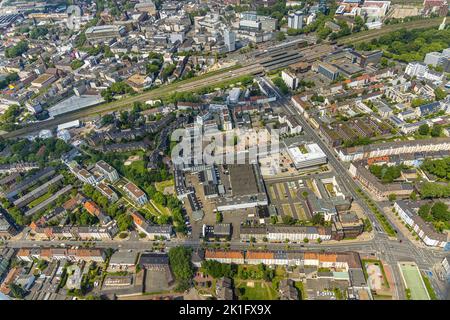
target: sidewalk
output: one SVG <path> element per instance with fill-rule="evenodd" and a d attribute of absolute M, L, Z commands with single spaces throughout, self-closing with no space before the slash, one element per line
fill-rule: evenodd
<path fill-rule="evenodd" d="M 416 246 L 422 248 L 430 249 L 431 248 L 427 246 L 420 240 L 418 241 L 406 227 L 402 222 L 401 218 L 396 216 L 389 207 L 384 207 L 383 210 L 386 215 L 389 219 L 391 221 L 394 223 L 396 228 L 406 237 Z"/>

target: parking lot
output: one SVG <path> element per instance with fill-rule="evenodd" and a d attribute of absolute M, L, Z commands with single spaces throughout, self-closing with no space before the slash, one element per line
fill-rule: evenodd
<path fill-rule="evenodd" d="M 306 204 L 302 194 L 306 189 L 305 180 L 297 178 L 295 178 L 280 182 L 267 183 L 267 187 L 270 200 L 270 203 L 276 206 L 279 212 L 282 216 L 287 215 L 299 220 L 308 220 L 312 218 L 306 208 Z"/>

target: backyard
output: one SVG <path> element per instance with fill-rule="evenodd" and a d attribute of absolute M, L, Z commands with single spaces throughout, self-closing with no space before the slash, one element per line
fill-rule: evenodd
<path fill-rule="evenodd" d="M 266 282 L 262 280 L 239 280 L 235 283 L 239 293 L 239 300 L 276 300 L 278 296 L 277 293 L 273 287 L 271 282 Z"/>

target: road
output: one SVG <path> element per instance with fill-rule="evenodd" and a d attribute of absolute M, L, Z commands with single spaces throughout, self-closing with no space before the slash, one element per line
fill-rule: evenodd
<path fill-rule="evenodd" d="M 327 156 L 329 162 L 332 166 L 343 183 L 345 187 L 350 193 L 355 201 L 362 207 L 374 226 L 375 235 L 373 239 L 362 244 L 349 245 L 348 248 L 359 246 L 363 249 L 362 252 L 371 252 L 365 250 L 373 250 L 379 254 L 382 259 L 392 267 L 392 272 L 397 292 L 397 296 L 401 299 L 406 299 L 404 287 L 399 270 L 397 266 L 397 262 L 414 260 L 421 270 L 432 270 L 434 265 L 444 257 L 445 253 L 441 250 L 435 250 L 417 247 L 405 236 L 399 232 L 397 235 L 398 240 L 389 237 L 380 227 L 376 217 L 364 201 L 362 201 L 356 191 L 359 187 L 351 177 L 348 171 L 340 160 L 338 160 L 335 152 L 322 138 L 319 134 L 290 102 L 267 77 L 262 79 L 277 93 L 279 98 L 277 103 L 289 113 L 297 118 L 302 126 L 305 135 L 320 146 Z M 439 289 L 437 277 L 430 278 L 433 287 L 440 298 L 444 297 L 443 294 Z M 383 212 L 382 208 L 376 203 L 380 211 Z M 399 240 L 403 241 L 400 244 Z"/>

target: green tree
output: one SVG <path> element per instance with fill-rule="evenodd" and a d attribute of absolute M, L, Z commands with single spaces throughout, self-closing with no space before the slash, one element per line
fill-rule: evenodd
<path fill-rule="evenodd" d="M 24 40 L 20 40 L 15 46 L 10 47 L 5 50 L 5 54 L 6 58 L 14 58 L 21 55 L 27 51 L 28 51 L 28 42 Z"/>
<path fill-rule="evenodd" d="M 193 275 L 193 267 L 191 263 L 191 249 L 183 246 L 178 246 L 170 249 L 168 254 L 171 267 L 176 280 L 177 280 L 177 285 L 178 290 L 182 291 L 187 290 L 190 286 Z"/>
<path fill-rule="evenodd" d="M 278 32 L 276 35 L 276 40 L 278 41 L 282 41 L 286 39 L 286 37 L 284 33 L 285 32 Z"/>
<path fill-rule="evenodd" d="M 131 229 L 132 223 L 133 225 L 133 220 L 131 216 L 127 214 L 123 213 L 125 214 L 121 214 L 116 217 L 117 224 L 120 231 L 125 231 Z"/>
<path fill-rule="evenodd" d="M 312 223 L 315 225 L 324 225 L 324 217 L 323 215 L 319 213 L 319 214 L 314 215 L 312 218 Z"/>
<path fill-rule="evenodd" d="M 283 215 L 282 220 L 283 224 L 290 225 L 296 224 L 295 223 L 295 219 L 292 217 L 288 215 Z"/>
<path fill-rule="evenodd" d="M 430 128 L 428 124 L 423 124 L 419 126 L 418 130 L 419 134 L 425 136 L 429 134 L 430 130 Z"/>
<path fill-rule="evenodd" d="M 442 100 L 446 98 L 447 94 L 445 91 L 438 87 L 434 91 L 435 96 L 435 100 L 438 101 Z"/>
<path fill-rule="evenodd" d="M 432 137 L 440 137 L 442 133 L 442 126 L 440 125 L 434 125 L 430 133 Z"/>

